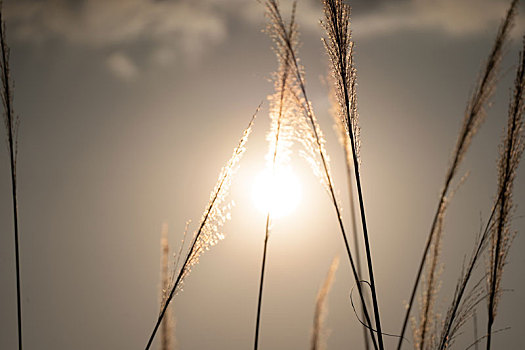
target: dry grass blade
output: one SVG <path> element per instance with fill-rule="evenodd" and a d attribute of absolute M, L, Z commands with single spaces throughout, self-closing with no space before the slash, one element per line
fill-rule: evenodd
<path fill-rule="evenodd" d="M 348 139 L 344 121 L 336 111 L 339 109 L 335 94 L 335 89 L 330 89 L 333 93 L 331 96 L 332 104 L 334 111 L 333 115 L 336 129 L 338 133 L 340 142 L 343 147 L 345 155 L 345 164 L 347 180 L 347 184 L 349 193 L 350 211 L 352 229 L 352 233 L 354 244 L 354 250 L 358 275 L 362 277 L 361 256 L 359 238 L 357 226 L 356 210 L 354 201 L 355 201 L 353 174 L 353 157 L 349 137 Z M 365 350 L 368 350 L 370 346 L 367 329 L 363 326 L 363 332 L 364 346 Z M 363 320 L 365 317 L 363 311 L 362 314 Z M 357 110 L 355 114 L 357 120 Z M 355 106 L 354 102 L 352 105 Z"/>
<path fill-rule="evenodd" d="M 351 253 L 342 219 L 340 206 L 336 197 L 332 179 L 329 167 L 329 159 L 324 145 L 325 141 L 306 91 L 306 87 L 303 69 L 299 62 L 297 52 L 297 38 L 293 35 L 287 35 L 288 27 L 285 23 L 282 17 L 276 0 L 266 0 L 266 5 L 268 16 L 272 24 L 273 29 L 271 33 L 272 37 L 276 40 L 287 50 L 291 68 L 295 83 L 291 88 L 297 103 L 298 109 L 302 112 L 309 127 L 301 130 L 299 141 L 303 144 L 305 152 L 308 154 L 315 173 L 320 175 L 321 180 L 327 190 L 333 205 L 349 259 L 365 315 L 365 321 L 369 328 L 375 349 L 377 347 L 373 328 L 365 302 L 364 296 L 359 276 L 356 269 L 353 257 Z M 312 158 L 316 154 L 318 158 Z M 319 157 L 319 162 L 316 161 Z"/>
<path fill-rule="evenodd" d="M 500 282 L 511 238 L 508 226 L 512 204 L 511 199 L 514 179 L 524 148 L 523 123 L 525 80 L 525 60 L 523 50 L 520 55 L 520 61 L 516 76 L 513 98 L 510 104 L 506 137 L 503 143 L 499 166 L 499 172 L 497 196 L 490 217 L 467 267 L 458 283 L 452 304 L 449 309 L 440 338 L 439 350 L 446 349 L 452 344 L 455 335 L 464 323 L 471 315 L 476 305 L 483 299 L 488 296 L 489 302 L 489 318 L 487 338 L 487 347 L 490 348 L 490 336 L 492 332 L 490 318 L 492 312 L 492 322 L 495 315 L 495 307 L 497 303 L 497 298 L 500 291 L 498 278 Z M 470 292 L 466 294 L 467 285 L 472 275 L 473 269 L 490 240 L 492 269 L 487 274 L 490 285 L 488 293 L 481 288 L 481 281 L 476 284 Z M 498 248 L 498 234 L 500 243 Z"/>
<path fill-rule="evenodd" d="M 467 151 L 473 137 L 484 119 L 486 105 L 495 88 L 499 66 L 502 56 L 503 48 L 508 38 L 514 19 L 517 9 L 518 0 L 513 0 L 499 29 L 492 49 L 485 65 L 478 83 L 476 86 L 467 106 L 461 129 L 455 147 L 450 166 L 447 171 L 444 184 L 430 230 L 420 262 L 408 304 L 400 334 L 403 338 L 411 310 L 429 250 L 435 235 L 438 219 L 444 209 L 445 199 L 449 191 L 451 183 L 457 172 L 459 166 Z M 397 349 L 399 350 L 403 344 L 400 339 Z"/>
<path fill-rule="evenodd" d="M 437 226 L 436 237 L 431 250 L 427 276 L 424 282 L 424 292 L 422 293 L 421 300 L 419 322 L 414 331 L 415 348 L 421 350 L 427 348 L 432 348 L 429 344 L 433 343 L 436 336 L 435 332 L 437 324 L 439 320 L 438 316 L 435 312 L 434 308 L 436 296 L 439 289 L 439 277 L 440 273 L 439 264 L 439 258 L 441 250 L 442 234 L 443 230 L 444 210 L 443 214 L 439 217 Z"/>
<path fill-rule="evenodd" d="M 271 124 L 270 131 L 267 137 L 270 147 L 267 157 L 270 176 L 274 177 L 276 172 L 277 168 L 283 165 L 287 162 L 294 136 L 294 120 L 296 116 L 289 86 L 293 77 L 290 73 L 290 63 L 288 51 L 281 45 L 281 41 L 274 37 L 274 41 L 275 45 L 274 50 L 278 59 L 279 67 L 274 76 L 274 83 L 275 93 L 270 99 L 270 114 Z M 258 350 L 259 339 L 260 323 L 267 251 L 271 219 L 271 207 L 269 207 L 266 218 L 265 230 L 259 287 L 254 342 L 254 349 Z M 290 41 L 295 34 L 295 5 L 294 7 L 292 17 L 288 30 L 284 33 Z M 268 32 L 271 33 L 277 29 L 273 28 L 274 21 L 269 22 Z M 269 202 L 274 202 L 272 197 Z"/>
<path fill-rule="evenodd" d="M 353 61 L 353 45 L 349 27 L 350 7 L 339 0 L 327 0 L 323 2 L 326 22 L 323 23 L 329 39 L 324 41 L 331 63 L 333 76 L 336 83 L 336 93 L 339 103 L 339 112 L 342 120 L 344 120 L 352 151 L 354 171 L 358 195 L 367 265 L 375 319 L 375 325 L 377 329 L 377 337 L 379 348 L 384 349 L 378 302 L 367 226 L 361 185 L 358 156 L 358 130 L 355 87 L 356 81 L 356 72 Z"/>
<path fill-rule="evenodd" d="M 492 229 L 490 244 L 490 263 L 488 283 L 488 292 L 489 296 L 488 309 L 487 338 L 487 349 L 491 349 L 491 337 L 494 320 L 496 316 L 498 303 L 501 292 L 501 281 L 509 250 L 514 235 L 511 231 L 510 226 L 513 205 L 512 196 L 514 179 L 524 148 L 524 123 L 523 116 L 525 105 L 525 37 L 524 39 L 514 85 L 513 97 L 510 104 L 506 135 L 501 148 L 501 153 L 498 165 L 498 186 L 501 196 L 497 211 L 496 222 Z"/>
<path fill-rule="evenodd" d="M 232 179 L 232 177 L 245 150 L 245 146 L 252 129 L 255 118 L 260 108 L 260 104 L 251 119 L 231 157 L 220 173 L 218 181 L 210 195 L 210 200 L 203 214 L 198 230 L 196 231 L 188 252 L 168 296 L 159 316 L 146 346 L 146 350 L 150 348 L 151 345 L 168 306 L 176 292 L 181 286 L 183 279 L 190 273 L 192 266 L 198 263 L 200 255 L 218 242 L 223 236 L 218 230 L 229 216 L 228 207 L 221 207 L 228 192 Z"/>
<path fill-rule="evenodd" d="M 17 305 L 17 320 L 18 346 L 19 350 L 22 350 L 22 326 L 21 295 L 21 283 L 19 237 L 18 203 L 17 192 L 17 181 L 16 164 L 18 147 L 17 146 L 17 137 L 19 121 L 13 110 L 13 88 L 10 75 L 9 60 L 10 51 L 6 39 L 6 28 L 3 16 L 3 5 L 0 0 L 0 39 L 1 57 L 0 64 L 2 87 L 2 99 L 4 110 L 4 119 L 7 135 L 7 141 L 10 161 L 10 165 L 12 192 L 12 198 L 14 230 L 15 257 L 16 279 Z"/>
<path fill-rule="evenodd" d="M 311 342 L 311 350 L 321 350 L 325 348 L 323 341 L 323 335 L 324 331 L 323 326 L 324 319 L 326 315 L 326 303 L 327 297 L 333 283 L 334 277 L 338 267 L 339 263 L 339 258 L 335 257 L 332 261 L 328 272 L 324 282 L 321 288 L 318 293 L 316 300 L 316 305 L 314 315 L 314 319 L 312 331 Z"/>

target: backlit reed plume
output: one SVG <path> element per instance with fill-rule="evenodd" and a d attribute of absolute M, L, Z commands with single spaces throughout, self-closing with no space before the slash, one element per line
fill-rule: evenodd
<path fill-rule="evenodd" d="M 451 163 L 446 173 L 444 185 L 441 191 L 437 207 L 425 245 L 422 257 L 419 264 L 414 284 L 411 292 L 404 319 L 397 348 L 400 349 L 416 293 L 430 248 L 437 230 L 438 221 L 445 207 L 445 200 L 450 188 L 452 181 L 455 177 L 460 164 L 466 153 L 473 137 L 484 119 L 486 106 L 494 90 L 498 75 L 499 66 L 501 61 L 503 48 L 508 38 L 515 16 L 518 0 L 513 0 L 500 26 L 492 49 L 482 72 L 479 80 L 467 105 L 463 121 L 452 157 Z"/>
<path fill-rule="evenodd" d="M 491 329 L 496 311 L 497 302 L 501 293 L 500 285 L 501 279 L 512 237 L 509 227 L 512 202 L 513 181 L 523 152 L 524 143 L 523 128 L 523 117 L 525 102 L 525 61 L 524 56 L 525 44 L 524 40 L 524 48 L 520 54 L 520 60 L 516 76 L 513 95 L 510 105 L 505 139 L 501 147 L 501 153 L 498 165 L 498 185 L 496 198 L 490 217 L 467 267 L 456 288 L 453 301 L 448 311 L 440 338 L 439 350 L 450 347 L 459 329 L 472 315 L 477 304 L 484 298 L 488 298 L 489 316 L 487 339 L 487 347 L 490 348 Z M 487 291 L 482 288 L 484 279 L 477 282 L 470 292 L 466 293 L 467 285 L 472 275 L 473 270 L 479 259 L 481 254 L 489 244 L 491 267 L 488 272 L 489 287 Z M 498 248 L 498 234 L 500 242 Z"/>
<path fill-rule="evenodd" d="M 322 286 L 317 295 L 316 302 L 311 339 L 311 343 L 310 350 L 321 350 L 326 348 L 323 339 L 326 332 L 323 325 L 326 314 L 327 297 L 332 285 L 339 263 L 339 258 L 335 257 L 332 261 L 329 270 Z"/>
<path fill-rule="evenodd" d="M 296 128 L 299 137 L 298 141 L 303 145 L 303 154 L 310 163 L 315 174 L 319 176 L 321 181 L 329 195 L 335 210 L 338 222 L 350 262 L 355 282 L 358 289 L 365 316 L 365 321 L 370 331 L 374 346 L 377 347 L 369 314 L 366 306 L 360 278 L 357 272 L 353 257 L 348 242 L 342 219 L 340 205 L 337 200 L 329 167 L 329 159 L 325 147 L 325 141 L 321 130 L 316 118 L 310 101 L 307 94 L 304 76 L 304 68 L 300 65 L 297 50 L 297 37 L 288 35 L 288 27 L 282 18 L 278 4 L 276 0 L 268 0 L 265 2 L 267 10 L 267 15 L 271 23 L 272 32 L 272 36 L 281 43 L 280 45 L 287 50 L 290 63 L 291 71 L 294 77 L 294 85 L 291 89 L 299 109 L 303 114 L 305 122 L 299 123 Z"/>
<path fill-rule="evenodd" d="M 325 22 L 323 22 L 328 38 L 323 40 L 331 63 L 332 73 L 336 85 L 335 89 L 339 106 L 338 110 L 340 118 L 344 122 L 352 152 L 353 166 L 359 203 L 362 230 L 365 249 L 375 322 L 375 326 L 377 330 L 377 339 L 380 350 L 384 348 L 376 289 L 365 211 L 361 185 L 358 154 L 359 148 L 359 130 L 357 117 L 356 94 L 356 71 L 353 60 L 353 45 L 350 28 L 350 7 L 339 0 L 325 0 L 324 5 Z"/>
<path fill-rule="evenodd" d="M 359 276 L 362 276 L 361 257 L 361 246 L 358 233 L 355 203 L 354 185 L 353 158 L 350 142 L 346 130 L 344 121 L 340 117 L 339 112 L 339 107 L 335 93 L 335 89 L 332 87 L 330 96 L 332 104 L 332 114 L 334 119 L 336 132 L 337 132 L 339 141 L 344 149 L 345 159 L 345 164 L 348 190 L 350 207 L 350 217 L 351 221 L 354 246 L 355 259 L 357 271 Z M 369 341 L 367 328 L 363 327 L 363 337 L 365 350 L 369 350 Z M 355 117 L 356 121 L 358 117 L 357 109 L 354 113 Z M 358 124 L 355 131 L 359 131 Z M 363 311 L 362 317 L 365 318 Z M 355 89 L 355 83 L 352 88 Z"/>
<path fill-rule="evenodd" d="M 294 136 L 294 126 L 297 114 L 290 90 L 291 81 L 293 77 L 290 73 L 290 61 L 288 51 L 282 47 L 282 42 L 273 37 L 275 46 L 274 48 L 278 61 L 278 69 L 274 76 L 274 86 L 275 92 L 270 98 L 270 121 L 271 119 L 270 131 L 267 136 L 267 140 L 269 145 L 269 150 L 267 156 L 267 166 L 269 175 L 275 180 L 275 175 L 279 168 L 288 163 Z M 275 198 L 269 198 L 267 212 L 265 228 L 265 234 L 259 286 L 257 310 L 254 341 L 254 350 L 258 349 L 259 339 L 260 321 L 267 252 L 268 243 L 271 224 L 272 208 Z M 294 37 L 298 34 L 295 29 L 295 3 L 288 29 L 286 33 L 290 41 L 295 41 Z M 273 35 L 272 21 L 268 26 L 268 34 Z M 273 184 L 273 181 L 268 182 Z"/>
<path fill-rule="evenodd" d="M 20 262 L 19 235 L 18 212 L 17 183 L 17 175 L 16 168 L 18 148 L 17 140 L 18 133 L 19 119 L 13 109 L 13 85 L 11 80 L 9 62 L 10 49 L 9 49 L 6 38 L 6 26 L 3 17 L 3 5 L 0 0 L 0 37 L 1 57 L 0 64 L 2 87 L 2 99 L 4 110 L 4 119 L 6 130 L 10 164 L 12 195 L 13 216 L 14 228 L 15 260 L 16 276 L 17 312 L 18 349 L 22 350 L 22 323 L 21 300 L 21 282 Z"/>
<path fill-rule="evenodd" d="M 256 115 L 260 108 L 259 106 L 251 119 L 231 157 L 227 163 L 222 169 L 219 175 L 218 181 L 215 186 L 210 195 L 209 202 L 202 216 L 198 230 L 194 234 L 193 239 L 187 254 L 174 282 L 162 309 L 146 346 L 148 350 L 151 345 L 168 306 L 176 292 L 180 290 L 182 281 L 190 272 L 192 267 L 198 263 L 200 255 L 205 251 L 209 249 L 225 236 L 220 231 L 220 230 L 225 221 L 230 218 L 229 205 L 224 205 L 225 199 L 229 191 L 233 175 L 237 169 L 240 160 L 245 150 L 245 146 L 252 129 Z"/>
<path fill-rule="evenodd" d="M 498 186 L 501 197 L 499 202 L 495 222 L 497 223 L 492 227 L 489 250 L 490 262 L 488 273 L 488 292 L 489 296 L 488 305 L 487 340 L 487 350 L 491 348 L 491 339 L 493 325 L 497 312 L 497 308 L 501 293 L 501 281 L 508 254 L 514 235 L 510 227 L 513 205 L 512 195 L 514 179 L 524 148 L 524 123 L 523 116 L 525 105 L 524 99 L 525 83 L 525 37 L 523 45 L 514 85 L 513 97 L 510 104 L 506 136 L 500 148 L 500 158 L 498 164 Z"/>
<path fill-rule="evenodd" d="M 438 219 L 434 240 L 431 246 L 426 275 L 423 277 L 422 288 L 420 299 L 419 315 L 418 319 L 413 318 L 413 338 L 416 349 L 433 349 L 436 347 L 438 327 L 441 323 L 441 315 L 435 309 L 435 301 L 441 285 L 440 277 L 442 270 L 442 266 L 440 259 L 443 231 L 443 224 L 447 205 L 456 192 L 468 176 L 468 172 L 459 182 L 457 186 L 445 199 L 443 208 Z"/>
<path fill-rule="evenodd" d="M 427 268 L 427 273 L 423 281 L 423 291 L 420 300 L 420 310 L 419 317 L 414 326 L 413 333 L 415 348 L 420 350 L 427 349 L 431 349 L 436 340 L 436 333 L 439 320 L 439 316 L 435 311 L 435 299 L 440 286 L 439 276 L 441 272 L 439 259 L 441 248 L 444 214 L 444 210 L 438 219 L 436 234 L 434 242 L 432 244 L 429 258 L 430 262 Z"/>
<path fill-rule="evenodd" d="M 161 307 L 164 305 L 169 286 L 170 286 L 169 252 L 168 231 L 168 226 L 165 222 L 162 226 L 161 235 L 161 295 L 160 293 L 161 301 Z M 172 307 L 167 307 L 166 312 L 161 324 L 161 350 L 172 350 L 174 347 L 174 331 L 175 325 L 172 311 Z"/>

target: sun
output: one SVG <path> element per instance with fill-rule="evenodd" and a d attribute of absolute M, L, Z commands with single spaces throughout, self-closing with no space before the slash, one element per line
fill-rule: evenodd
<path fill-rule="evenodd" d="M 252 199 L 256 207 L 263 213 L 270 213 L 272 217 L 282 217 L 291 213 L 298 205 L 302 196 L 302 190 L 300 182 L 289 167 L 279 167 L 273 175 L 271 170 L 267 169 L 257 175 L 253 184 L 252 191 Z"/>

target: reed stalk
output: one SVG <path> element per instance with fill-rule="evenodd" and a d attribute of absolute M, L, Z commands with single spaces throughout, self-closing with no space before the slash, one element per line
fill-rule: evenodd
<path fill-rule="evenodd" d="M 296 42 L 287 35 L 287 27 L 281 15 L 279 7 L 276 0 L 266 0 L 267 13 L 274 26 L 274 30 L 273 34 L 281 43 L 284 48 L 288 51 L 291 69 L 295 79 L 295 89 L 293 92 L 296 99 L 298 107 L 302 112 L 309 127 L 310 139 L 303 138 L 299 141 L 304 142 L 307 153 L 314 150 L 321 160 L 320 169 L 315 168 L 314 171 L 321 174 L 321 178 L 328 192 L 335 211 L 338 222 L 357 287 L 365 315 L 365 320 L 371 335 L 374 346 L 377 350 L 377 343 L 374 335 L 374 331 L 366 305 L 360 277 L 357 272 L 354 260 L 349 245 L 341 214 L 341 210 L 335 194 L 333 183 L 329 169 L 328 157 L 324 145 L 324 139 L 316 118 L 313 112 L 312 106 L 307 94 L 304 76 L 303 69 L 298 60 Z M 311 162 L 316 162 L 312 158 Z"/>
<path fill-rule="evenodd" d="M 285 157 L 290 145 L 290 131 L 286 126 L 288 120 L 284 120 L 289 114 L 289 98 L 290 62 L 288 58 L 288 52 L 282 49 L 277 41 L 274 49 L 276 53 L 279 63 L 279 68 L 275 75 L 275 87 L 276 91 L 272 99 L 272 108 L 270 115 L 272 124 L 269 136 L 271 160 L 269 164 L 270 170 L 270 174 L 273 180 L 278 164 L 278 155 L 284 153 L 281 158 Z M 269 198 L 270 206 L 267 211 L 265 229 L 265 233 L 259 285 L 257 309 L 254 342 L 254 350 L 258 349 L 259 342 L 260 322 L 265 272 L 266 265 L 267 249 L 271 224 L 271 208 L 274 198 Z M 286 34 L 289 38 L 294 35 L 295 11 L 295 6 L 294 6 L 288 30 Z M 271 25 L 268 31 L 271 32 Z M 281 141 L 284 137 L 284 143 Z"/>
<path fill-rule="evenodd" d="M 525 37 L 521 51 L 514 85 L 513 97 L 509 107 L 506 137 L 501 146 L 501 153 L 499 163 L 499 171 L 498 184 L 501 195 L 496 221 L 491 234 L 490 263 L 488 285 L 489 298 L 488 305 L 487 338 L 486 349 L 491 350 L 492 330 L 497 311 L 498 302 L 501 291 L 500 285 L 507 257 L 513 237 L 510 227 L 510 223 L 513 206 L 512 195 L 514 179 L 524 147 L 524 123 L 523 116 L 525 105 Z"/>
<path fill-rule="evenodd" d="M 356 83 L 356 72 L 353 60 L 353 45 L 350 28 L 350 7 L 339 0 L 325 0 L 324 5 L 325 21 L 324 26 L 328 36 L 324 43 L 330 59 L 334 79 L 336 83 L 336 93 L 339 103 L 339 112 L 346 125 L 346 130 L 352 151 L 353 167 L 358 197 L 361 220 L 361 224 L 365 249 L 375 320 L 379 348 L 384 349 L 376 287 L 373 270 L 372 259 L 361 184 L 358 155 L 357 136 L 355 131 L 357 127 L 355 81 Z"/>
<path fill-rule="evenodd" d="M 525 110 L 525 60 L 524 56 L 525 44 L 524 39 L 524 47 L 520 55 L 520 60 L 516 75 L 513 97 L 509 109 L 506 136 L 500 149 L 502 150 L 499 162 L 499 171 L 497 195 L 489 219 L 466 269 L 457 285 L 453 300 L 446 317 L 440 339 L 439 349 L 443 350 L 449 347 L 453 340 L 455 335 L 479 301 L 486 297 L 479 288 L 480 282 L 474 288 L 474 297 L 467 296 L 466 301 L 463 300 L 473 270 L 483 251 L 491 240 L 491 250 L 492 264 L 489 273 L 489 288 L 487 293 L 489 302 L 489 314 L 487 340 L 487 347 L 490 348 L 490 340 L 498 297 L 500 291 L 499 284 L 511 240 L 508 227 L 512 205 L 512 195 L 514 178 L 523 152 L 524 146 L 523 114 Z M 463 302 L 463 310 L 459 309 Z M 500 244 L 496 243 L 500 239 Z"/>
<path fill-rule="evenodd" d="M 150 348 L 159 327 L 165 315 L 167 308 L 174 296 L 181 286 L 183 279 L 191 272 L 191 267 L 198 263 L 200 255 L 207 249 L 217 243 L 224 236 L 218 230 L 225 220 L 223 208 L 219 206 L 223 202 L 231 183 L 232 177 L 245 150 L 245 145 L 260 107 L 260 104 L 251 119 L 231 157 L 221 172 L 217 183 L 211 193 L 209 202 L 204 212 L 198 229 L 195 233 L 188 252 L 174 282 L 146 345 L 146 350 Z"/>
<path fill-rule="evenodd" d="M 15 114 L 13 108 L 13 88 L 10 73 L 9 60 L 10 50 L 7 43 L 6 34 L 6 27 L 3 15 L 3 5 L 0 0 L 0 36 L 1 58 L 0 64 L 2 87 L 2 99 L 4 110 L 4 119 L 7 135 L 7 140 L 9 153 L 12 196 L 15 255 L 16 283 L 17 305 L 17 322 L 18 344 L 18 349 L 22 350 L 22 316 L 21 283 L 20 258 L 19 235 L 18 201 L 17 192 L 17 171 L 16 171 L 18 147 L 17 138 L 19 119 Z"/>
<path fill-rule="evenodd" d="M 457 170 L 469 147 L 472 139 L 484 119 L 485 112 L 485 108 L 494 90 L 497 79 L 499 66 L 502 56 L 503 47 L 507 40 L 513 23 L 517 8 L 518 0 L 513 0 L 510 5 L 505 17 L 500 26 L 493 46 L 483 70 L 480 79 L 477 84 L 467 106 L 462 127 L 458 136 L 451 164 L 447 171 L 443 188 L 442 188 L 437 207 L 425 245 L 422 257 L 420 261 L 406 310 L 401 330 L 397 350 L 401 349 L 403 342 L 402 342 L 410 314 L 426 260 L 437 229 L 438 220 L 444 209 L 445 205 L 445 200 L 449 191 L 452 181 L 455 177 Z"/>
<path fill-rule="evenodd" d="M 353 157 L 349 139 L 346 132 L 345 125 L 337 113 L 334 113 L 335 126 L 339 134 L 339 139 L 344 149 L 346 174 L 350 208 L 350 216 L 352 228 L 352 233 L 354 245 L 354 249 L 357 271 L 359 276 L 362 276 L 361 257 L 359 238 L 357 224 L 355 203 L 354 184 L 353 178 L 354 178 L 352 163 L 353 165 Z M 370 346 L 367 328 L 363 326 L 363 337 L 365 350 L 369 350 Z M 333 105 L 337 107 L 337 102 L 334 95 Z M 362 317 L 365 318 L 363 310 L 362 312 Z M 355 84 L 353 84 L 353 90 L 355 90 Z M 357 110 L 355 113 L 357 119 Z M 352 105 L 356 105 L 354 102 Z"/>

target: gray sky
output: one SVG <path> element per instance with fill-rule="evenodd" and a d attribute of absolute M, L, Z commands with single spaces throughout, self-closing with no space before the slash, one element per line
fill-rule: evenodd
<path fill-rule="evenodd" d="M 271 72 L 277 67 L 270 40 L 260 31 L 265 27 L 263 6 L 252 0 L 153 1 L 133 0 L 5 0 L 4 5 L 15 90 L 15 107 L 21 119 L 19 142 L 19 198 L 24 337 L 26 349 L 143 349 L 158 314 L 161 223 L 168 222 L 172 247 L 180 242 L 186 221 L 191 219 L 195 229 L 218 175 L 257 105 L 272 93 Z M 398 333 L 404 310 L 466 103 L 480 67 L 489 50 L 508 1 L 490 0 L 414 0 L 410 1 L 356 1 L 353 5 L 352 26 L 356 48 L 361 139 L 362 178 L 384 332 Z M 316 296 L 333 256 L 340 255 L 341 263 L 327 303 L 328 349 L 341 349 L 362 342 L 360 328 L 347 298 L 353 286 L 349 265 L 328 197 L 303 160 L 295 152 L 292 165 L 303 186 L 303 200 L 293 214 L 275 221 L 270 241 L 261 330 L 261 349 L 307 349 Z M 256 210 L 249 195 L 254 176 L 263 169 L 269 122 L 266 103 L 261 111 L 231 189 L 232 218 L 223 228 L 226 238 L 202 256 L 173 302 L 179 349 L 246 349 L 252 345 L 265 216 Z M 445 222 L 442 282 L 437 307 L 445 313 L 464 257 L 470 252 L 481 222 L 488 216 L 496 186 L 496 163 L 521 36 L 525 32 L 523 3 L 511 44 L 507 48 L 498 86 L 485 123 L 474 140 L 460 172 L 471 174 L 452 200 Z M 342 151 L 333 130 L 326 85 L 327 61 L 320 39 L 321 5 L 315 1 L 299 0 L 298 13 L 302 43 L 300 51 L 315 109 L 326 136 L 336 184 L 348 223 L 348 203 Z M 503 279 L 504 293 L 495 328 L 512 327 L 494 337 L 495 348 L 525 348 L 522 330 L 525 319 L 525 285 L 522 272 L 525 266 L 524 173 L 520 168 L 515 187 L 516 212 L 512 227 L 518 231 Z M 5 148 L 0 157 L 0 349 L 16 348 L 16 301 L 8 155 Z M 473 323 L 467 323 L 457 345 L 463 349 L 473 340 Z M 485 304 L 478 309 L 480 329 L 484 329 Z M 283 8 L 288 12 L 291 2 L 282 0 Z"/>

